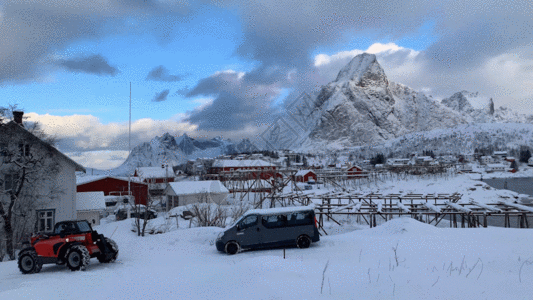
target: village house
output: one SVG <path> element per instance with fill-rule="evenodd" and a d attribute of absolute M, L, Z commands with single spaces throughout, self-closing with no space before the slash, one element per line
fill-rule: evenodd
<path fill-rule="evenodd" d="M 80 193 L 76 193 L 76 200 L 77 220 L 86 220 L 94 226 L 100 225 L 100 217 L 105 210 L 105 197 L 103 192 L 82 192 Z"/>
<path fill-rule="evenodd" d="M 506 168 L 503 164 L 487 164 L 485 168 L 485 170 L 487 173 L 498 172 L 504 172 Z"/>
<path fill-rule="evenodd" d="M 317 182 L 317 174 L 312 170 L 299 170 L 294 176 L 294 178 L 295 182 L 299 182 L 308 183 L 310 180 L 314 182 Z"/>
<path fill-rule="evenodd" d="M 364 172 L 363 169 L 359 166 L 355 165 L 353 166 L 347 170 L 346 175 L 347 173 L 347 179 L 351 179 L 362 178 L 367 176 L 367 175 L 362 173 Z"/>
<path fill-rule="evenodd" d="M 194 203 L 200 203 L 198 202 L 208 203 L 225 204 L 227 196 L 230 194 L 228 190 L 219 180 L 207 180 L 205 181 L 190 181 L 172 182 L 168 183 L 164 191 L 167 205 L 166 206 L 168 210 L 178 206 L 182 206 Z"/>
<path fill-rule="evenodd" d="M 148 196 L 148 184 L 140 181 L 140 179 L 136 177 L 129 179 L 126 177 L 119 177 L 103 175 L 98 175 L 94 176 L 79 176 L 76 181 L 78 193 L 83 192 L 103 192 L 105 196 L 114 196 L 123 198 L 123 203 L 138 204 L 146 205 Z M 116 200 L 114 203 L 106 200 L 106 206 L 112 206 L 116 205 Z M 127 196 L 131 194 L 132 200 Z"/>
<path fill-rule="evenodd" d="M 35 231 L 49 232 L 57 222 L 77 219 L 76 206 L 76 171 L 85 172 L 84 168 L 51 145 L 24 128 L 22 121 L 23 112 L 14 112 L 14 120 L 0 126 L 0 200 L 3 206 L 7 209 L 5 205 L 10 202 L 11 194 L 15 193 L 20 184 L 20 180 L 23 171 L 21 165 L 26 168 L 25 180 L 18 201 L 25 201 L 24 207 L 28 209 L 30 221 L 26 224 L 35 224 Z"/>
<path fill-rule="evenodd" d="M 148 184 L 148 191 L 151 196 L 156 197 L 162 195 L 167 183 L 174 182 L 175 176 L 174 172 L 171 166 L 166 165 L 162 165 L 159 167 L 140 167 L 135 170 L 133 177 L 138 177 L 144 182 Z"/>
<path fill-rule="evenodd" d="M 269 162 L 261 160 L 224 160 L 216 159 L 213 163 L 208 176 L 222 180 L 247 179 L 253 179 L 258 178 L 266 180 L 270 179 L 274 177 L 278 178 L 282 178 L 282 175 L 277 172 L 278 166 Z"/>

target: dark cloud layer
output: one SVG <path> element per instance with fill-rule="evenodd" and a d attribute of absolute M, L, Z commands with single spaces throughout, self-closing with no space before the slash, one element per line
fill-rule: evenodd
<path fill-rule="evenodd" d="M 152 100 L 154 102 L 161 102 L 167 100 L 167 98 L 169 94 L 170 90 L 168 89 L 166 89 L 161 92 L 156 94 Z"/>
<path fill-rule="evenodd" d="M 158 81 L 167 82 L 175 82 L 183 80 L 183 78 L 186 76 L 182 75 L 170 75 L 169 72 L 164 66 L 160 65 L 161 66 L 156 67 L 149 72 L 146 78 L 146 80 Z"/>
<path fill-rule="evenodd" d="M 247 126 L 259 126 L 270 121 L 275 111 L 272 107 L 272 103 L 275 97 L 278 93 L 279 87 L 278 83 L 262 84 L 248 80 L 244 74 L 231 71 L 218 73 L 202 80 L 192 90 L 187 93 L 187 97 L 206 96 L 214 96 L 215 98 L 212 104 L 202 109 L 192 112 L 187 121 L 198 124 L 200 130 L 242 130 Z"/>
<path fill-rule="evenodd" d="M 72 72 L 79 73 L 85 73 L 103 76 L 107 75 L 114 76 L 120 73 L 118 69 L 110 65 L 104 57 L 98 54 L 85 57 L 76 58 L 65 60 L 60 60 L 56 61 L 56 64 Z"/>

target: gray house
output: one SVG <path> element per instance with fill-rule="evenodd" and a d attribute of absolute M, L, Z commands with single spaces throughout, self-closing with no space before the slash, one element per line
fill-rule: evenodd
<path fill-rule="evenodd" d="M 218 180 L 209 180 L 205 181 L 190 181 L 172 182 L 168 184 L 164 192 L 167 200 L 167 208 L 170 209 L 177 206 L 181 206 L 193 203 L 204 202 L 206 201 L 211 203 L 222 204 L 226 204 L 226 199 L 229 194 L 229 190 Z"/>
<path fill-rule="evenodd" d="M 86 172 L 83 167 L 34 134 L 22 124 L 22 112 L 14 112 L 14 120 L 0 126 L 0 200 L 3 210 L 7 214 L 7 208 L 13 200 L 12 194 L 18 193 L 17 201 L 13 211 L 12 222 L 18 222 L 22 220 L 31 227 L 35 224 L 35 228 L 26 228 L 26 232 L 35 230 L 45 232 L 51 230 L 57 222 L 77 218 L 76 207 L 76 180 L 75 171 Z"/>

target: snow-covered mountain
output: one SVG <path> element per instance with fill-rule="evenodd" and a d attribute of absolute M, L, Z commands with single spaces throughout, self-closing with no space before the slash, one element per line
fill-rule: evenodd
<path fill-rule="evenodd" d="M 138 167 L 160 166 L 162 164 L 166 164 L 174 166 L 187 162 L 189 160 L 199 158 L 209 158 L 224 154 L 228 154 L 257 151 L 258 149 L 248 139 L 244 139 L 236 144 L 228 140 L 225 140 L 220 137 L 209 139 L 192 138 L 185 134 L 176 138 L 167 132 L 162 137 L 157 136 L 150 141 L 141 144 L 132 149 L 131 153 L 122 165 L 109 171 L 112 175 L 125 175 L 131 173 Z"/>
<path fill-rule="evenodd" d="M 533 117 L 514 112 L 504 107 L 495 109 L 493 100 L 475 93 L 462 91 L 440 101 L 399 83 L 389 82 L 375 55 L 364 53 L 354 57 L 339 73 L 336 79 L 320 89 L 316 95 L 302 94 L 299 99 L 299 104 L 288 110 L 296 124 L 301 124 L 298 143 L 295 148 L 304 151 L 315 149 L 336 149 L 371 144 L 381 144 L 408 134 L 446 128 L 450 129 L 462 124 L 485 123 L 533 123 Z"/>

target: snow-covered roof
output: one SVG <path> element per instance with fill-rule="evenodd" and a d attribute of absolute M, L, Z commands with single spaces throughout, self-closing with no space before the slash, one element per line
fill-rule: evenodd
<path fill-rule="evenodd" d="M 183 195 L 190 195 L 202 193 L 206 192 L 209 193 L 229 193 L 229 191 L 220 181 L 216 180 L 209 180 L 205 181 L 186 181 L 174 182 L 168 183 L 167 190 L 170 189 L 178 196 Z"/>
<path fill-rule="evenodd" d="M 255 209 L 249 210 L 243 215 L 258 214 L 262 215 L 275 214 L 279 214 L 295 212 L 314 210 L 314 206 L 312 204 L 311 206 L 289 207 L 284 207 L 265 209 Z"/>
<path fill-rule="evenodd" d="M 80 176 L 76 177 L 76 185 L 81 185 L 96 181 L 98 181 L 107 178 L 111 178 L 124 181 L 128 181 L 128 177 L 122 177 L 103 175 L 91 175 L 87 176 Z M 141 183 L 139 179 L 134 177 L 131 177 L 130 181 L 133 182 Z"/>
<path fill-rule="evenodd" d="M 76 210 L 80 211 L 89 210 L 101 210 L 106 208 L 105 203 L 104 192 L 80 192 L 76 193 Z"/>
<path fill-rule="evenodd" d="M 142 178 L 163 178 L 174 177 L 174 173 L 172 168 L 168 167 L 167 168 L 157 167 L 140 167 L 135 171 L 137 171 L 137 175 Z"/>
<path fill-rule="evenodd" d="M 268 167 L 273 166 L 273 164 L 262 160 L 222 160 L 216 159 L 213 164 L 213 167 L 218 167 L 222 168 L 227 167 Z"/>
<path fill-rule="evenodd" d="M 314 174 L 316 173 L 312 170 L 300 170 L 294 175 L 297 176 L 304 176 L 308 173 L 310 172 Z"/>

